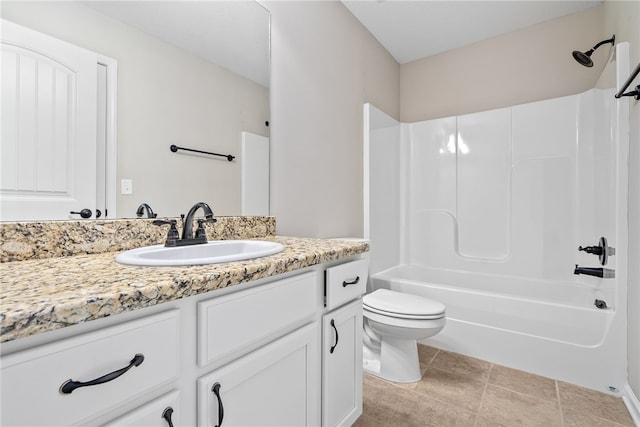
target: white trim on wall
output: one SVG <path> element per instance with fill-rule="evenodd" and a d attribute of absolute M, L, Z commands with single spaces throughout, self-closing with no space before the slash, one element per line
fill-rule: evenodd
<path fill-rule="evenodd" d="M 624 393 L 622 397 L 623 400 L 634 422 L 638 426 L 640 426 L 640 401 L 633 391 L 631 387 L 627 384 L 624 389 Z"/>
<path fill-rule="evenodd" d="M 370 240 L 370 108 L 373 106 L 369 103 L 365 103 L 363 106 L 363 238 L 369 240 Z"/>
<path fill-rule="evenodd" d="M 116 200 L 117 174 L 117 60 L 103 55 L 98 54 L 98 64 L 106 68 L 107 89 L 106 94 L 106 157 L 105 164 L 106 212 L 103 218 L 108 219 L 117 218 Z"/>

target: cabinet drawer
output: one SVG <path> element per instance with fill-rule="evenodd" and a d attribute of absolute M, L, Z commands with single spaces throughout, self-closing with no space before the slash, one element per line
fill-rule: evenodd
<path fill-rule="evenodd" d="M 247 349 L 280 331 L 300 325 L 320 307 L 318 275 L 314 272 L 304 274 L 247 290 L 201 302 L 198 305 L 198 361 L 200 366 L 204 366 L 215 361 L 219 361 L 232 355 L 237 356 L 241 350 Z"/>
<path fill-rule="evenodd" d="M 81 423 L 97 415 L 106 413 L 126 401 L 142 396 L 146 391 L 177 378 L 178 360 L 178 310 L 174 310 L 147 317 L 10 355 L 2 358 L 1 381 L 1 425 L 72 425 Z M 143 355 L 144 360 L 113 380 L 92 386 L 83 386 L 64 394 L 60 387 L 68 380 L 88 382 L 129 366 L 137 354 Z"/>
<path fill-rule="evenodd" d="M 104 427 L 167 427 L 170 425 L 181 426 L 180 416 L 181 412 L 179 404 L 180 395 L 178 391 L 174 391 L 150 402 L 104 425 Z"/>
<path fill-rule="evenodd" d="M 365 293 L 368 274 L 368 259 L 361 259 L 326 269 L 326 309 L 331 310 L 340 306 L 347 302 L 359 297 Z"/>

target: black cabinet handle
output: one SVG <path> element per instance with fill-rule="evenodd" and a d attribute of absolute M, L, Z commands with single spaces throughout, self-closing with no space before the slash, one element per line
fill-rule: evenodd
<path fill-rule="evenodd" d="M 224 415 L 224 410 L 220 394 L 220 389 L 221 385 L 220 384 L 216 382 L 213 386 L 212 388 L 212 392 L 216 395 L 218 402 L 218 423 L 215 427 L 221 427 Z"/>
<path fill-rule="evenodd" d="M 135 366 L 139 366 L 144 360 L 144 356 L 141 354 L 136 354 L 134 358 L 130 362 L 128 366 L 87 382 L 80 382 L 70 379 L 64 382 L 60 387 L 59 391 L 63 394 L 70 394 L 76 389 L 81 387 L 90 386 L 101 384 L 111 381 L 119 377 Z"/>
<path fill-rule="evenodd" d="M 350 285 L 354 285 L 359 283 L 360 278 L 358 275 L 356 278 L 350 281 L 343 281 L 342 286 L 345 287 Z"/>
<path fill-rule="evenodd" d="M 165 419 L 169 427 L 174 427 L 172 421 L 172 415 L 174 411 L 171 407 L 166 407 L 168 408 L 165 408 L 162 414 L 162 418 Z"/>
<path fill-rule="evenodd" d="M 330 323 L 330 324 L 333 328 L 335 332 L 335 343 L 330 349 L 330 353 L 332 354 L 337 346 L 338 344 L 339 338 L 338 331 L 335 325 L 334 319 L 332 319 Z"/>

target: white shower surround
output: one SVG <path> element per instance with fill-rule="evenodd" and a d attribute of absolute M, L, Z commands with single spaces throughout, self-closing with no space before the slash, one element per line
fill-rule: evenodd
<path fill-rule="evenodd" d="M 447 305 L 447 325 L 441 333 L 426 341 L 431 345 L 609 393 L 621 393 L 627 385 L 626 322 L 628 101 L 614 99 L 615 89 L 592 89 L 585 93 L 483 112 L 402 125 L 372 106 L 365 105 L 365 229 L 371 245 L 371 287 L 392 289 L 434 298 Z M 605 267 L 616 270 L 616 280 L 573 275 L 574 264 L 600 268 L 597 257 L 577 251 L 578 246 L 594 245 L 602 235 L 618 250 Z M 618 83 L 628 75 L 628 43 L 617 45 Z M 594 306 L 594 299 L 605 299 L 609 308 L 603 311 Z"/>

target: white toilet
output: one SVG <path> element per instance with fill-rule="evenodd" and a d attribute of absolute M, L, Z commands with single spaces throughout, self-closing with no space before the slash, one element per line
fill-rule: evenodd
<path fill-rule="evenodd" d="M 417 347 L 417 340 L 428 338 L 438 333 L 445 325 L 445 307 L 442 303 L 418 296 L 384 289 L 379 289 L 363 297 L 364 332 L 363 337 L 363 367 L 365 371 L 382 378 L 396 382 L 418 382 L 421 378 Z"/>

